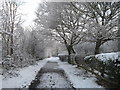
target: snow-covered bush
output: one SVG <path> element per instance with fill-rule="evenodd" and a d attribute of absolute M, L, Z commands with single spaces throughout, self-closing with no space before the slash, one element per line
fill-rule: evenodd
<path fill-rule="evenodd" d="M 108 76 L 108 78 L 116 82 L 118 82 L 119 83 L 120 82 L 120 78 L 119 77 L 120 77 L 120 65 L 118 65 L 118 63 L 116 63 L 116 61 L 113 61 L 113 60 L 108 60 L 107 64 L 106 64 L 106 72 Z M 120 64 L 120 63 L 119 64 Z"/>
<path fill-rule="evenodd" d="M 15 68 L 13 67 L 17 67 L 14 65 L 14 59 L 10 56 L 9 55 L 5 57 L 2 62 L 3 68 L 9 70 Z"/>
<path fill-rule="evenodd" d="M 107 60 L 111 60 L 110 59 L 114 61 L 116 61 L 117 60 L 119 55 L 120 55 L 120 52 L 113 52 L 111 53 L 103 53 L 95 55 L 95 57 L 102 61 L 107 62 Z"/>
<path fill-rule="evenodd" d="M 11 56 L 9 56 L 9 55 L 5 57 L 4 58 L 2 61 L 3 70 L 3 74 L 4 76 L 8 74 L 15 75 L 16 75 L 14 72 L 14 70 L 18 70 L 16 69 L 21 68 L 28 66 L 29 65 L 35 64 L 35 59 L 33 59 L 33 57 L 29 54 L 25 52 L 17 51 Z"/>
<path fill-rule="evenodd" d="M 105 67 L 106 63 L 105 63 L 102 61 L 101 61 L 94 56 L 89 57 L 85 58 L 85 63 L 86 63 L 89 68 L 90 66 L 90 68 L 93 72 L 97 70 L 98 71 L 102 74 L 100 75 L 104 77 L 105 71 Z"/>
<path fill-rule="evenodd" d="M 86 60 L 93 60 L 91 59 L 95 58 L 99 60 L 107 63 L 109 59 L 110 60 L 115 61 L 119 59 L 120 52 L 114 52 L 110 53 L 103 53 L 95 55 L 90 55 L 85 57 L 84 60 L 88 61 Z"/>
<path fill-rule="evenodd" d="M 29 54 L 25 52 L 17 51 L 16 51 L 13 56 L 14 60 L 14 64 L 18 67 L 22 67 L 20 68 L 27 66 L 31 64 L 35 64 L 35 59 L 33 59 L 32 55 Z"/>
<path fill-rule="evenodd" d="M 119 83 L 120 81 L 119 76 L 120 78 L 120 64 L 119 57 L 118 57 L 120 52 L 115 52 L 117 53 L 109 53 L 94 55 L 88 56 L 84 58 L 85 61 L 88 67 L 90 67 L 90 68 L 93 72 L 98 71 L 96 72 L 100 73 L 100 75 L 108 79 L 117 83 Z"/>
<path fill-rule="evenodd" d="M 12 70 L 16 68 L 16 65 L 14 63 L 14 58 L 12 58 L 12 57 L 8 55 L 8 56 L 5 57 L 2 61 L 2 66 L 3 72 L 2 71 L 3 76 L 5 73 L 10 73 L 7 71 Z"/>

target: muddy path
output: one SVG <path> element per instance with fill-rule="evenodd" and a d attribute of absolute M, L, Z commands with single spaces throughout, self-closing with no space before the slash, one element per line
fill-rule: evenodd
<path fill-rule="evenodd" d="M 65 88 L 69 90 L 71 89 L 74 90 L 73 86 L 72 85 L 68 79 L 64 72 L 65 71 L 60 68 L 59 67 L 58 63 L 56 62 L 52 62 L 48 61 L 44 66 L 42 69 L 41 67 L 41 69 L 36 76 L 35 81 L 34 79 L 29 87 L 30 89 L 35 88 L 44 88 L 42 89 L 46 88 L 50 88 L 48 89 L 53 88 Z"/>

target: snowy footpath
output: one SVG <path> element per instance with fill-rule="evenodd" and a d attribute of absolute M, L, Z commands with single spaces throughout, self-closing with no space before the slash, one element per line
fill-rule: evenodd
<path fill-rule="evenodd" d="M 72 65 L 71 65 L 66 62 L 61 62 L 58 57 L 53 57 L 45 59 L 37 62 L 39 63 L 36 65 L 31 66 L 23 68 L 18 71 L 15 72 L 20 74 L 16 77 L 9 77 L 5 78 L 1 76 L 0 76 L 2 83 L 1 88 L 28 88 L 31 83 L 35 79 L 36 75 L 40 73 L 39 78 L 38 78 L 41 83 L 38 83 L 37 87 L 35 88 L 74 88 L 103 88 L 103 87 L 97 84 L 96 81 L 97 80 L 95 76 L 89 73 L 87 73 L 82 69 L 75 68 L 77 67 Z"/>
<path fill-rule="evenodd" d="M 54 62 L 48 61 L 43 68 L 42 67 L 39 73 L 38 72 L 38 77 L 35 78 L 37 78 L 37 82 L 40 82 L 38 83 L 37 83 L 36 87 L 32 87 L 35 88 L 72 88 L 72 86 L 70 82 L 69 81 L 68 79 L 67 81 L 67 77 L 66 77 L 63 69 L 59 68 L 59 66 L 57 62 Z"/>

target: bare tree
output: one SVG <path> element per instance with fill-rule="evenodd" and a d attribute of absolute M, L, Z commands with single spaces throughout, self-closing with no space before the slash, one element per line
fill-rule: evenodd
<path fill-rule="evenodd" d="M 80 4 L 76 3 L 78 4 L 72 3 L 72 4 L 77 10 L 78 8 L 78 11 L 84 12 L 87 16 L 88 14 L 89 20 L 88 19 L 88 24 L 87 28 L 88 26 L 87 37 L 88 41 L 95 42 L 96 44 L 95 50 L 95 54 L 98 54 L 100 50 L 99 50 L 101 45 L 102 45 L 106 42 L 110 40 L 113 40 L 115 37 L 118 29 L 117 22 L 118 18 L 118 14 L 120 13 L 118 9 L 120 8 L 120 2 L 112 2 L 114 3 L 110 2 L 91 2 L 87 3 L 83 3 L 83 5 L 84 5 L 86 9 L 84 10 L 83 10 L 77 6 Z"/>
<path fill-rule="evenodd" d="M 120 51 L 120 14 L 119 14 L 118 27 L 118 38 L 119 36 L 118 41 L 118 51 Z M 120 12 L 120 7 L 119 10 Z"/>
<path fill-rule="evenodd" d="M 14 41 L 13 39 L 14 35 L 13 36 L 14 32 L 14 31 L 21 22 L 21 18 L 20 13 L 18 15 L 18 8 L 20 4 L 14 1 L 4 1 L 6 2 L 2 2 L 2 6 L 1 15 L 0 14 L 1 18 L 1 27 L 2 25 L 1 30 L 2 30 L 8 34 L 12 34 L 10 35 L 2 34 L 3 39 L 3 51 L 7 51 L 6 55 L 7 54 L 8 55 L 12 55 L 13 53 L 13 49 L 14 43 L 13 45 Z M 5 44 L 7 46 L 4 47 Z M 7 50 L 5 50 L 6 47 Z"/>
<path fill-rule="evenodd" d="M 91 18 L 93 19 L 93 23 L 90 24 L 90 27 L 93 31 L 94 32 L 90 31 L 90 32 L 88 31 L 89 34 L 94 37 L 94 38 L 93 42 L 94 40 L 96 44 L 95 50 L 95 54 L 98 54 L 99 52 L 100 46 L 104 44 L 106 42 L 112 40 L 116 37 L 117 30 L 118 28 L 117 23 L 119 11 L 117 10 L 120 8 L 119 3 L 120 5 L 120 2 L 113 2 L 115 3 L 108 2 L 101 2 L 97 3 L 93 2 L 95 3 L 89 3 L 87 4 L 88 10 L 90 10 L 91 13 L 87 15 L 93 16 Z"/>
<path fill-rule="evenodd" d="M 86 15 L 83 14 L 85 13 L 80 13 L 82 12 L 76 10 L 76 8 L 75 8 L 70 4 L 72 3 L 48 3 L 42 6 L 42 10 L 41 9 L 40 10 L 41 6 L 38 10 L 36 14 L 37 14 L 37 17 L 36 22 L 41 24 L 46 27 L 52 29 L 53 35 L 55 39 L 59 41 L 65 45 L 68 52 L 69 59 L 68 59 L 69 61 L 67 62 L 71 63 L 70 59 L 70 55 L 76 53 L 74 49 L 74 46 L 78 44 L 83 38 L 84 34 L 84 29 L 85 29 L 84 27 L 86 23 Z M 43 12 L 40 11 L 42 11 L 43 9 Z"/>

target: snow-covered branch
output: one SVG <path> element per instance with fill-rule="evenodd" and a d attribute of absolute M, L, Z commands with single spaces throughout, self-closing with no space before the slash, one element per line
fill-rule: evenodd
<path fill-rule="evenodd" d="M 0 34 L 13 35 L 11 33 L 4 30 L 0 30 Z"/>

